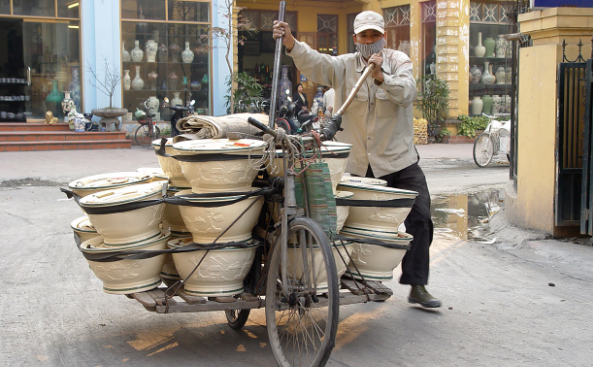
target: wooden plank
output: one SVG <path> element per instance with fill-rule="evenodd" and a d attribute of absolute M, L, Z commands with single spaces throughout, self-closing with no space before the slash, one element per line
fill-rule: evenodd
<path fill-rule="evenodd" d="M 365 294 L 365 285 L 353 279 L 341 278 L 341 286 L 347 289 L 351 292 L 356 295 L 360 295 Z M 367 288 L 367 292 L 370 293 L 369 291 Z"/>
<path fill-rule="evenodd" d="M 209 297 L 209 300 L 216 302 L 223 303 L 233 303 L 237 301 L 238 300 L 231 296 L 220 296 L 218 297 Z"/>
<path fill-rule="evenodd" d="M 167 311 L 165 306 L 157 305 L 156 310 L 157 313 L 175 313 L 196 312 L 219 311 L 229 310 L 250 309 L 264 307 L 265 303 L 263 299 L 256 301 L 248 302 L 241 300 L 237 300 L 233 303 L 223 303 L 212 301 L 208 301 L 204 304 L 189 304 L 184 302 L 180 302 L 173 306 L 170 305 Z"/>
<path fill-rule="evenodd" d="M 145 292 L 140 292 L 142 293 L 135 293 L 131 295 L 137 301 L 144 306 L 147 310 L 151 311 L 155 311 L 156 303 L 156 301 L 149 295 Z"/>
<path fill-rule="evenodd" d="M 258 297 L 250 293 L 243 292 L 245 293 L 242 293 L 237 296 L 238 298 L 248 302 L 251 301 L 257 301 L 258 299 Z"/>
<path fill-rule="evenodd" d="M 389 296 L 393 295 L 393 291 L 389 288 L 384 285 L 380 282 L 374 281 L 367 281 L 367 285 L 372 289 L 378 294 L 388 294 Z"/>
<path fill-rule="evenodd" d="M 182 291 L 177 291 L 176 295 L 183 299 L 183 300 L 189 304 L 204 304 L 208 301 L 206 297 L 202 297 L 190 295 Z"/>
<path fill-rule="evenodd" d="M 158 288 L 153 290 L 145 292 L 153 298 L 158 306 L 165 306 L 165 294 L 164 289 Z M 175 300 L 171 298 L 167 302 L 169 306 L 173 306 L 177 304 Z"/>

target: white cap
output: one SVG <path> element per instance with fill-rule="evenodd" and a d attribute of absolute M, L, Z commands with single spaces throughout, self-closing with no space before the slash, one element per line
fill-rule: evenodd
<path fill-rule="evenodd" d="M 355 19 L 353 24 L 354 28 L 354 33 L 357 34 L 363 31 L 370 29 L 376 30 L 384 34 L 384 20 L 382 16 L 378 13 L 373 11 L 365 11 L 358 14 Z"/>

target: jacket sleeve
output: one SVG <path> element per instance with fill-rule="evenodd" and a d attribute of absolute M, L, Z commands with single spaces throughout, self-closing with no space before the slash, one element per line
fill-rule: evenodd
<path fill-rule="evenodd" d="M 292 57 L 296 66 L 306 77 L 319 84 L 329 85 L 333 87 L 338 75 L 343 75 L 345 69 L 343 61 L 338 57 L 324 54 L 312 49 L 306 44 L 295 40 L 295 44 L 291 52 L 286 51 L 286 54 Z"/>
<path fill-rule="evenodd" d="M 389 60 L 388 68 L 392 70 L 391 74 L 384 73 L 384 82 L 378 87 L 384 90 L 387 97 L 394 103 L 404 107 L 409 106 L 416 98 L 417 92 L 416 83 L 412 71 L 412 64 L 408 57 L 400 57 L 393 60 Z M 384 71 L 386 66 L 381 66 Z"/>

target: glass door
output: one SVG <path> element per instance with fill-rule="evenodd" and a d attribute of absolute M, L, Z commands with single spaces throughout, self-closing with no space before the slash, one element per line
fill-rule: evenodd
<path fill-rule="evenodd" d="M 4 19 L 0 18 L 0 122 L 25 122 L 25 107 L 27 96 L 26 85 L 26 75 L 23 54 L 23 24 L 22 20 L 16 19 Z"/>

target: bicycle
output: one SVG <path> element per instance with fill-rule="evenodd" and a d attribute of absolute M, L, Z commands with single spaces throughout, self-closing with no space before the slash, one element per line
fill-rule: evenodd
<path fill-rule="evenodd" d="M 160 138 L 161 134 L 160 130 L 156 123 L 153 119 L 156 115 L 151 113 L 147 105 L 147 100 L 143 104 L 145 108 L 148 113 L 147 113 L 138 109 L 135 115 L 140 126 L 137 127 L 134 134 L 134 138 L 137 144 L 141 146 L 147 147 L 151 147 L 152 141 L 156 140 Z"/>
<path fill-rule="evenodd" d="M 501 153 L 506 155 L 509 160 L 510 146 L 510 120 L 502 121 L 498 120 L 497 117 L 508 116 L 510 114 L 500 114 L 492 115 L 482 114 L 489 118 L 489 122 L 483 133 L 475 140 L 473 150 L 473 155 L 475 163 L 481 168 L 486 167 L 492 160 L 496 156 Z"/>
<path fill-rule="evenodd" d="M 171 137 L 174 137 L 180 134 L 177 128 L 177 122 L 187 114 L 189 116 L 194 114 L 195 104 L 195 100 L 188 101 L 187 106 L 185 107 L 181 105 L 169 106 L 169 100 L 166 96 L 164 99 L 166 107 L 174 111 L 174 112 L 171 118 Z M 190 97 L 191 99 L 191 92 Z"/>

